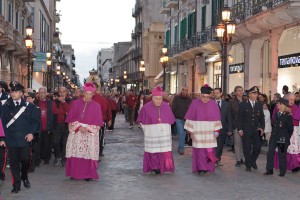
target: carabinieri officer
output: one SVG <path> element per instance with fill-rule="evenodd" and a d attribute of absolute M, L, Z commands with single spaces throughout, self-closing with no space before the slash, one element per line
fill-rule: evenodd
<path fill-rule="evenodd" d="M 239 135 L 242 137 L 242 141 L 243 151 L 245 158 L 246 171 L 251 171 L 251 166 L 253 169 L 257 169 L 256 161 L 258 157 L 261 150 L 262 142 L 262 136 L 264 132 L 265 124 L 264 115 L 262 105 L 257 99 L 259 91 L 259 89 L 255 86 L 248 90 L 248 94 L 249 98 L 248 100 L 243 102 L 239 105 L 237 121 L 237 127 Z"/>
<path fill-rule="evenodd" d="M 25 188 L 30 188 L 30 183 L 28 179 L 28 172 L 30 165 L 30 142 L 34 139 L 34 135 L 39 127 L 39 115 L 33 105 L 28 103 L 22 98 L 23 94 L 24 87 L 19 83 L 14 81 L 9 84 L 11 89 L 10 98 L 6 101 L 2 107 L 2 119 L 5 135 L 5 143 L 8 149 L 8 155 L 10 162 L 10 167 L 13 178 L 13 186 L 12 193 L 18 193 L 20 190 L 22 180 Z"/>

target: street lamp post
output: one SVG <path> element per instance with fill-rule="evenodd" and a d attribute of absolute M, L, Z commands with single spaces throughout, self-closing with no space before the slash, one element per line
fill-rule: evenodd
<path fill-rule="evenodd" d="M 223 69 L 222 74 L 223 72 L 222 80 L 223 84 L 222 82 L 223 93 L 226 94 L 227 92 L 227 53 L 228 55 L 227 49 L 228 43 L 230 43 L 232 39 L 232 37 L 235 32 L 235 24 L 232 20 L 231 22 L 231 10 L 229 7 L 225 6 L 222 11 L 222 19 L 220 23 L 216 29 L 218 39 L 219 38 L 222 48 L 222 65 Z"/>
<path fill-rule="evenodd" d="M 140 66 L 139 70 L 142 74 L 142 91 L 144 91 L 144 75 L 145 69 L 144 60 L 141 60 L 140 62 Z"/>
<path fill-rule="evenodd" d="M 47 68 L 47 73 L 46 82 L 47 80 L 46 86 L 49 91 L 49 84 L 51 89 L 51 80 L 52 66 L 51 53 L 52 52 L 48 51 L 46 53 L 46 59 L 47 57 L 46 63 L 48 67 Z"/>
<path fill-rule="evenodd" d="M 166 77 L 166 67 L 168 62 L 168 58 L 167 53 L 168 49 L 165 47 L 163 47 L 162 50 L 162 56 L 160 58 L 160 63 L 162 64 L 163 70 L 163 90 L 167 89 L 166 88 L 166 84 L 165 86 L 166 79 L 165 81 Z"/>
<path fill-rule="evenodd" d="M 28 69 L 27 78 L 27 87 L 30 88 L 31 86 L 31 57 L 31 50 L 33 46 L 33 42 L 32 38 L 33 28 L 31 26 L 27 26 L 26 29 L 25 45 L 27 49 L 28 57 L 28 61 L 27 65 Z"/>

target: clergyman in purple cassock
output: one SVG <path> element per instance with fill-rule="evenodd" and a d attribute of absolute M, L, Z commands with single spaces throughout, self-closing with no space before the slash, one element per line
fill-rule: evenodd
<path fill-rule="evenodd" d="M 139 113 L 137 120 L 141 125 L 144 133 L 144 148 L 143 171 L 145 173 L 151 172 L 153 171 L 157 174 L 163 174 L 166 172 L 174 172 L 174 164 L 172 152 L 172 143 L 171 128 L 171 124 L 175 123 L 175 118 L 169 105 L 162 101 L 163 92 L 161 87 L 157 87 L 152 90 L 152 100 L 142 107 Z"/>
<path fill-rule="evenodd" d="M 193 151 L 192 149 L 192 171 L 202 173 L 211 172 L 215 172 L 215 164 L 216 160 L 214 150 L 215 147 L 217 147 L 217 142 L 216 138 L 218 135 L 221 128 L 222 128 L 221 121 L 220 111 L 218 106 L 210 97 L 212 89 L 207 85 L 201 87 L 201 95 L 200 99 L 193 100 L 185 116 L 186 121 L 185 125 L 185 129 L 191 134 Z"/>
<path fill-rule="evenodd" d="M 66 176 L 70 176 L 70 178 L 78 180 L 79 179 L 84 179 L 88 180 L 93 179 L 99 179 L 97 171 L 98 167 L 99 145 L 99 130 L 103 123 L 101 107 L 99 104 L 91 99 L 87 100 L 85 97 L 80 99 L 76 100 L 71 103 L 71 107 L 66 119 L 66 122 L 69 123 L 69 134 L 67 142 L 66 151 Z M 96 91 L 93 83 L 86 83 L 84 87 L 84 93 L 91 92 L 90 97 L 92 97 L 92 92 Z"/>

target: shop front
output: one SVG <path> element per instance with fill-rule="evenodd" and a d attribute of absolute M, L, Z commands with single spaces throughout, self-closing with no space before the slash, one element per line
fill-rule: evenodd
<path fill-rule="evenodd" d="M 280 38 L 278 46 L 278 79 L 277 90 L 280 94 L 283 86 L 286 85 L 289 87 L 290 92 L 295 92 L 299 91 L 300 87 L 300 80 L 299 76 L 300 72 L 300 48 L 299 50 L 300 43 L 300 26 L 298 26 L 283 31 L 283 32 Z"/>

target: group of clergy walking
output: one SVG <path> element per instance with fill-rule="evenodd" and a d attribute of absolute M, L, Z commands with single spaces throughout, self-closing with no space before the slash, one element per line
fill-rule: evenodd
<path fill-rule="evenodd" d="M 181 104 L 175 99 L 172 107 L 167 103 L 163 101 L 164 92 L 161 87 L 155 87 L 152 91 L 152 99 L 139 110 L 137 121 L 141 126 L 144 134 L 144 148 L 143 173 L 153 172 L 157 174 L 168 172 L 174 173 L 175 167 L 172 151 L 172 124 L 176 123 L 179 134 L 179 144 L 178 151 L 180 155 L 184 154 L 180 127 L 192 137 L 192 173 L 200 173 L 215 172 L 216 163 L 220 162 L 226 133 L 234 131 L 231 124 L 229 129 L 223 117 L 221 106 L 226 106 L 217 101 L 221 91 L 220 87 L 214 90 L 216 99 L 212 98 L 212 88 L 205 84 L 201 89 L 201 95 L 190 102 L 188 106 Z M 101 146 L 100 133 L 104 126 L 103 107 L 93 97 L 97 88 L 91 81 L 83 85 L 83 97 L 71 101 L 64 123 L 68 124 L 68 136 L 66 146 L 66 176 L 76 180 L 83 179 L 89 181 L 93 179 L 99 179 L 98 171 L 98 160 Z M 24 88 L 18 83 L 12 82 L 10 97 L 2 106 L 2 115 L 3 128 L 0 120 L 0 148 L 8 147 L 10 155 L 11 168 L 14 180 L 12 192 L 16 193 L 20 191 L 21 179 L 25 187 L 30 188 L 27 172 L 29 167 L 30 151 L 30 143 L 35 137 L 39 125 L 36 121 L 39 115 L 33 105 L 25 102 L 22 98 Z M 248 90 L 248 99 L 238 102 L 238 107 L 235 112 L 235 132 L 239 135 L 245 160 L 246 171 L 251 171 L 251 168 L 257 169 L 256 161 L 259 155 L 262 145 L 262 137 L 265 127 L 265 118 L 262 105 L 257 99 L 259 89 L 255 86 Z M 291 138 L 295 130 L 293 122 L 297 115 L 300 120 L 300 109 L 291 111 L 289 101 L 281 98 L 279 99 L 269 146 L 268 157 L 265 175 L 272 175 L 274 166 L 280 169 L 280 176 L 284 176 L 286 172 L 287 154 Z M 186 95 L 181 94 L 182 101 L 186 101 Z M 300 165 L 299 156 L 293 159 Z M 181 110 L 182 106 L 186 106 L 186 113 Z M 237 164 L 241 161 L 239 157 Z M 178 102 L 180 106 L 176 107 Z"/>

